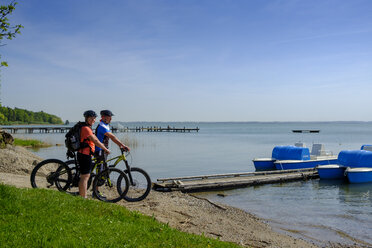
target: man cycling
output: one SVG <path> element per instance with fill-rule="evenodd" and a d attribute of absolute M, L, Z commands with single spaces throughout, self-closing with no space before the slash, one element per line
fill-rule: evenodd
<path fill-rule="evenodd" d="M 110 110 L 103 110 L 99 113 L 101 114 L 101 119 L 96 129 L 96 135 L 100 142 L 104 144 L 106 148 L 108 148 L 109 140 L 110 139 L 115 143 L 121 148 L 127 151 L 131 150 L 125 145 L 111 132 L 110 127 L 109 125 L 114 115 Z M 97 159 L 97 161 L 106 161 L 107 155 L 101 148 L 96 146 L 95 151 L 95 156 Z"/>

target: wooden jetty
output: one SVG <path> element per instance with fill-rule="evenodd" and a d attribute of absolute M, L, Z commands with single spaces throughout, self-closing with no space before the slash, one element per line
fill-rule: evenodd
<path fill-rule="evenodd" d="M 71 126 L 16 126 L 8 127 L 4 126 L 0 128 L 1 129 L 6 130 L 13 134 L 21 132 L 30 134 L 33 133 L 63 133 L 68 132 L 71 128 Z M 160 127 L 155 126 L 151 127 L 111 127 L 113 133 L 122 132 L 185 132 L 183 133 L 190 132 L 199 132 L 199 127 L 194 128 L 190 128 L 182 127 L 184 128 L 169 127 L 171 126 L 165 127 Z"/>
<path fill-rule="evenodd" d="M 62 127 L 57 127 L 49 126 L 45 127 L 31 126 L 9 127 L 3 127 L 5 126 L 1 127 L 0 128 L 1 129 L 6 130 L 13 134 L 21 132 L 30 134 L 35 133 L 62 133 L 66 132 L 72 128 L 70 126 Z"/>
<path fill-rule="evenodd" d="M 156 132 L 199 132 L 200 129 L 198 127 L 194 128 L 185 128 L 187 127 L 179 128 L 173 127 L 167 126 L 169 127 L 162 127 L 153 126 L 149 127 L 136 127 L 132 128 L 128 127 L 118 128 L 113 127 L 112 130 L 112 132 Z"/>
<path fill-rule="evenodd" d="M 230 189 L 250 186 L 283 182 L 292 181 L 305 180 L 319 177 L 317 171 L 312 168 L 310 169 L 285 170 L 258 172 L 232 173 L 226 174 L 205 175 L 199 176 L 181 177 L 157 179 L 157 182 L 153 186 L 154 189 L 160 191 L 180 191 L 184 192 L 203 191 L 207 191 L 223 189 Z"/>

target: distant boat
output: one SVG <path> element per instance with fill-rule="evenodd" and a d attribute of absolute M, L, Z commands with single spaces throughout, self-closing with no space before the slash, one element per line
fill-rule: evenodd
<path fill-rule="evenodd" d="M 292 130 L 293 133 L 318 133 L 321 131 L 319 130 Z"/>
<path fill-rule="evenodd" d="M 314 168 L 319 165 L 325 165 L 337 163 L 337 156 L 333 156 L 331 152 L 324 151 L 324 144 L 313 144 L 312 150 L 310 154 L 309 148 L 304 147 L 304 143 L 298 143 L 293 146 L 277 146 L 273 149 L 271 158 L 259 158 L 253 159 L 254 166 L 257 171 L 266 170 L 286 170 L 293 169 Z"/>

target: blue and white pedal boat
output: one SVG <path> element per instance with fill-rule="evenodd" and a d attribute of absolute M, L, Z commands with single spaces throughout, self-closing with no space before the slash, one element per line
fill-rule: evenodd
<path fill-rule="evenodd" d="M 319 165 L 326 165 L 333 164 L 337 163 L 337 156 L 333 156 L 331 153 L 324 151 L 324 145 L 320 144 L 313 144 L 312 152 L 301 143 L 298 143 L 294 146 L 277 146 L 273 148 L 272 154 L 272 158 L 264 158 L 254 159 L 253 161 L 256 171 L 265 170 L 286 170 L 293 169 L 314 168 Z"/>
<path fill-rule="evenodd" d="M 295 159 L 303 158 L 303 151 L 302 147 L 303 145 L 302 143 L 295 146 L 277 146 L 273 148 L 272 153 L 272 157 L 270 158 L 257 158 L 253 159 L 253 161 L 256 171 L 258 171 L 276 170 L 276 168 L 274 162 L 278 160 L 282 160 Z"/>
<path fill-rule="evenodd" d="M 372 182 L 372 168 L 367 167 L 363 167 L 353 168 L 348 167 L 345 172 L 346 175 L 349 182 L 352 183 L 367 183 Z"/>
<path fill-rule="evenodd" d="M 366 182 L 372 182 L 372 145 L 363 145 L 360 150 L 344 150 L 339 153 L 338 158 L 338 165 L 318 166 L 317 169 L 320 179 L 348 179 L 351 183 Z"/>
<path fill-rule="evenodd" d="M 303 169 L 308 168 L 314 168 L 319 165 L 324 165 L 337 164 L 337 156 L 334 156 L 331 152 L 325 151 L 323 144 L 313 144 L 311 154 L 308 148 L 304 147 L 296 147 L 300 150 L 296 152 L 302 154 L 298 158 L 292 159 L 285 159 L 275 160 L 274 164 L 277 170 Z"/>

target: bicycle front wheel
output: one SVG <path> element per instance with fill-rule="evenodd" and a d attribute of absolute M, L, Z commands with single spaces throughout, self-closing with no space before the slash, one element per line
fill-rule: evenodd
<path fill-rule="evenodd" d="M 114 168 L 107 168 L 96 175 L 93 182 L 93 187 L 94 197 L 102 201 L 110 202 L 114 203 L 120 201 L 127 192 L 129 183 L 127 177 L 124 172 L 118 169 Z M 117 178 L 122 178 L 119 183 Z"/>
<path fill-rule="evenodd" d="M 130 171 L 132 181 L 129 179 L 129 188 L 128 192 L 124 195 L 123 199 L 129 202 L 133 202 L 140 201 L 146 198 L 150 192 L 151 188 L 151 180 L 149 175 L 143 169 L 135 167 L 132 167 Z M 130 178 L 128 174 L 128 170 L 123 171 L 125 172 L 128 178 Z M 118 178 L 118 183 L 121 183 L 122 178 Z"/>
<path fill-rule="evenodd" d="M 31 174 L 30 180 L 33 188 L 55 188 L 61 191 L 66 191 L 69 187 L 71 183 L 72 179 L 71 171 L 67 165 L 63 161 L 56 159 L 47 159 L 37 164 L 33 170 Z"/>

